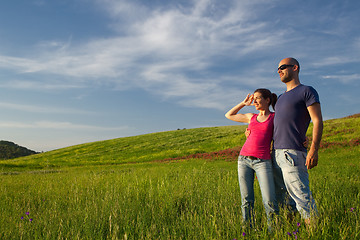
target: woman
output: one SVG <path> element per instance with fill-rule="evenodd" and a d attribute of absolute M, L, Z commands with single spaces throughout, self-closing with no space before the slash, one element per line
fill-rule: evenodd
<path fill-rule="evenodd" d="M 267 217 L 269 226 L 273 214 L 278 212 L 278 208 L 275 196 L 275 188 L 273 176 L 270 149 L 273 133 L 273 126 L 274 112 L 270 112 L 269 108 L 270 104 L 274 108 L 277 98 L 276 94 L 272 93 L 267 89 L 256 89 L 253 95 L 248 94 L 246 98 L 240 103 L 234 107 L 225 114 L 226 118 L 238 122 L 249 123 L 248 129 L 250 133 L 240 152 L 238 160 L 238 173 L 242 204 L 242 213 L 244 221 L 251 224 L 254 205 L 254 174 L 256 173 L 262 195 L 262 199 Z M 250 113 L 242 114 L 238 113 L 243 107 L 253 105 L 259 112 L 258 114 Z"/>

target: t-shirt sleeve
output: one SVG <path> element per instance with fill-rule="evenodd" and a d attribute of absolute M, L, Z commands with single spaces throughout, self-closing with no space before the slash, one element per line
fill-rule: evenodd
<path fill-rule="evenodd" d="M 317 92 L 313 87 L 309 86 L 307 90 L 305 92 L 305 101 L 306 107 L 308 107 L 315 103 L 320 103 L 319 96 Z"/>

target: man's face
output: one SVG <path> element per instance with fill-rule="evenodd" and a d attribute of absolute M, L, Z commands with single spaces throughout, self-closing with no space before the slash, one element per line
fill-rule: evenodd
<path fill-rule="evenodd" d="M 282 60 L 279 64 L 278 67 L 278 71 L 280 78 L 283 83 L 286 83 L 292 80 L 294 75 L 294 66 L 290 61 L 286 60 Z"/>

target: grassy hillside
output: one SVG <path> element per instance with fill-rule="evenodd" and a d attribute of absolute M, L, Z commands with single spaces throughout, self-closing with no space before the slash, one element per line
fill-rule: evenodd
<path fill-rule="evenodd" d="M 117 164 L 147 162 L 155 161 L 182 156 L 187 156 L 191 154 L 211 152 L 238 146 L 243 144 L 245 138 L 244 133 L 246 126 L 237 126 L 216 127 L 208 128 L 188 129 L 173 131 L 156 133 L 130 137 L 121 138 L 78 145 L 26 157 L 4 161 L 0 161 L 0 169 L 13 169 L 18 168 L 19 170 L 25 168 L 52 168 L 70 166 L 75 166 L 113 164 Z"/>
<path fill-rule="evenodd" d="M 245 140 L 244 131 L 246 127 L 245 125 L 189 129 L 155 133 L 131 137 L 121 138 L 78 145 L 60 149 L 35 155 L 9 160 L 0 161 L 0 171 L 35 169 L 49 169 L 62 167 L 77 166 L 105 165 L 114 164 L 135 163 L 159 161 L 166 159 L 174 159 L 194 157 L 198 156 L 206 158 L 206 154 L 223 151 L 219 153 L 223 155 L 229 154 L 236 158 L 236 153 L 225 151 L 230 149 L 239 150 Z M 345 118 L 329 120 L 324 122 L 324 131 L 322 143 L 322 151 L 330 147 L 358 145 L 360 140 L 360 114 Z M 312 126 L 310 126 L 308 135 L 311 139 L 310 135 Z M 212 153 L 210 157 L 215 156 Z"/>
<path fill-rule="evenodd" d="M 0 239 L 297 239 L 360 239 L 360 148 L 359 144 L 360 130 L 360 116 L 330 120 L 325 122 L 323 147 L 319 153 L 319 165 L 309 171 L 310 183 L 314 198 L 317 204 L 320 216 L 317 229 L 311 232 L 307 231 L 299 216 L 292 221 L 287 218 L 287 212 L 282 210 L 277 218 L 278 222 L 272 233 L 268 232 L 258 184 L 255 180 L 255 227 L 251 228 L 241 223 L 241 206 L 237 175 L 236 161 L 224 161 L 219 155 L 231 153 L 225 149 L 236 148 L 243 143 L 245 126 L 238 126 L 195 129 L 158 133 L 85 144 L 57 150 L 37 155 L 0 162 L 0 207 L 2 215 L 0 219 Z M 179 157 L 187 160 L 162 161 L 166 158 L 179 159 Z"/>

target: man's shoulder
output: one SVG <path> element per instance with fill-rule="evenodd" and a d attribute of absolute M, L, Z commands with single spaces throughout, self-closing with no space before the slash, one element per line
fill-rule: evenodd
<path fill-rule="evenodd" d="M 294 98 L 296 96 L 303 98 L 302 97 L 308 98 L 306 97 L 312 96 L 316 96 L 318 99 L 318 93 L 315 89 L 314 87 L 307 85 L 300 84 L 296 89 L 295 88 L 293 94 Z"/>
<path fill-rule="evenodd" d="M 299 89 L 301 89 L 303 91 L 310 91 L 314 92 L 315 91 L 316 92 L 315 88 L 311 86 L 307 85 L 300 84 Z"/>
<path fill-rule="evenodd" d="M 299 95 L 300 93 L 303 97 L 304 102 L 305 100 L 306 106 L 309 106 L 316 102 L 320 103 L 319 95 L 317 91 L 312 86 L 302 85 L 302 88 L 300 92 L 299 90 Z"/>

